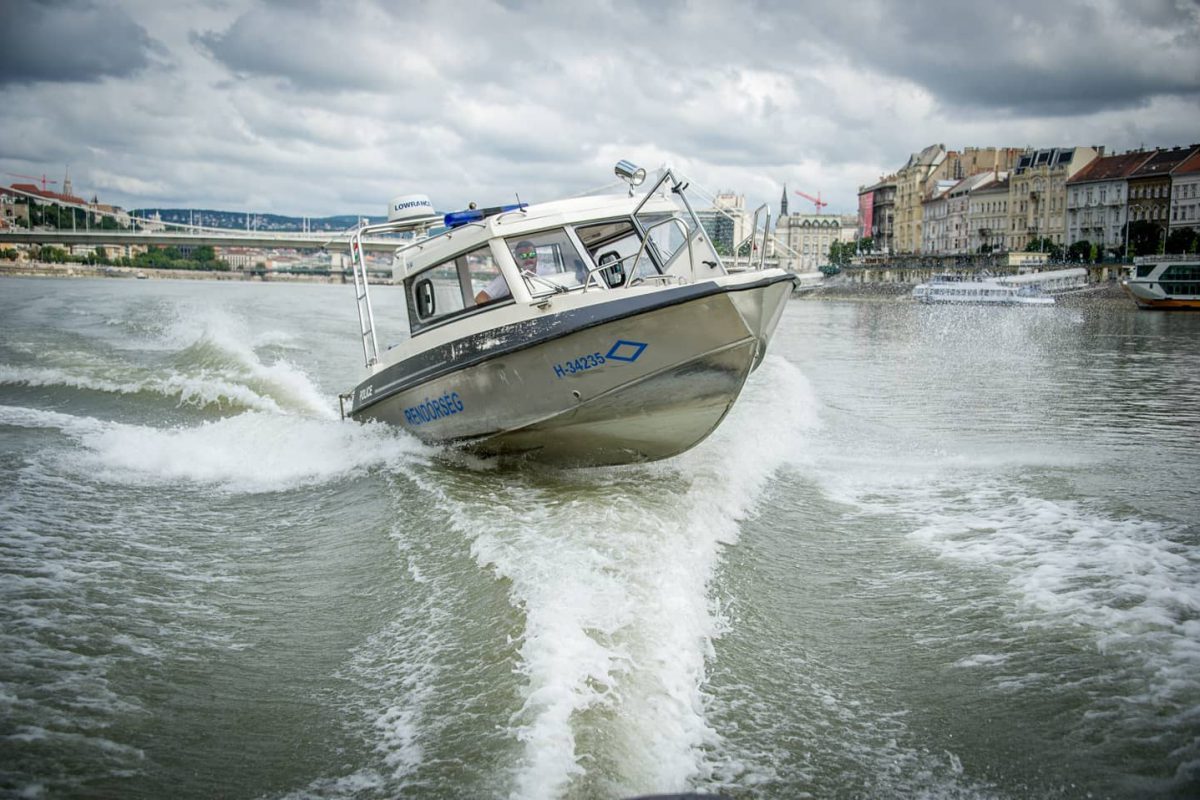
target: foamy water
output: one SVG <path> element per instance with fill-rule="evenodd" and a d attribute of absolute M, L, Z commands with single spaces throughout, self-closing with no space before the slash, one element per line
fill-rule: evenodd
<path fill-rule="evenodd" d="M 772 352 L 726 421 L 706 443 L 667 463 L 601 470 L 511 470 L 447 456 L 390 427 L 340 421 L 334 396 L 355 378 L 354 324 L 346 287 L 139 285 L 117 292 L 110 282 L 9 281 L 0 308 L 0 637 L 0 792 L 14 795 L 593 798 L 695 790 L 759 797 L 1188 796 L 1200 769 L 1200 544 L 1190 479 L 1200 464 L 1178 440 L 1196 432 L 1197 379 L 1172 367 L 1190 358 L 1190 319 L 1079 313 L 956 317 L 897 306 L 792 303 Z M 1128 409 L 1153 417 L 1133 432 Z"/>

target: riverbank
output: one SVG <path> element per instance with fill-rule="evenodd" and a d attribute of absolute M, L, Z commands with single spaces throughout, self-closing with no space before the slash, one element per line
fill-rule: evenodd
<path fill-rule="evenodd" d="M 313 283 L 340 284 L 349 282 L 349 278 L 341 275 L 313 275 L 290 273 L 251 274 L 239 271 L 172 270 L 73 264 L 54 264 L 42 262 L 0 262 L 0 276 L 21 277 L 136 279 L 171 280 L 250 281 L 273 283 Z M 817 288 L 796 295 L 797 299 L 808 301 L 854 300 L 864 302 L 885 302 L 910 299 L 913 286 L 907 283 L 890 282 L 872 283 L 841 281 L 834 279 Z M 1059 305 L 1077 305 L 1099 300 L 1127 300 L 1117 280 L 1110 280 L 1079 291 L 1057 296 Z M 391 280 L 372 278 L 371 285 L 389 285 Z"/>
<path fill-rule="evenodd" d="M 800 299 L 811 301 L 855 300 L 870 302 L 881 302 L 910 299 L 912 295 L 913 285 L 893 282 L 882 283 L 842 282 L 834 281 L 825 284 L 818 288 L 796 295 Z M 1111 280 L 1103 283 L 1093 284 L 1084 289 L 1056 295 L 1058 305 L 1076 305 L 1089 303 L 1094 301 L 1129 300 L 1117 281 Z"/>
<path fill-rule="evenodd" d="M 236 270 L 223 271 L 155 269 L 130 267 L 76 264 L 55 264 L 43 262 L 12 262 L 0 261 L 0 276 L 23 277 L 78 278 L 206 280 L 213 281 L 248 281 L 294 283 L 326 283 L 339 284 L 349 281 L 339 274 L 325 275 L 271 272 L 264 274 L 254 274 Z M 387 283 L 391 281 L 373 281 Z"/>

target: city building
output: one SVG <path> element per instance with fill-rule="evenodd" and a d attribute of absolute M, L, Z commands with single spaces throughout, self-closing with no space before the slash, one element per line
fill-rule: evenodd
<path fill-rule="evenodd" d="M 989 173 L 989 180 L 974 188 L 969 195 L 968 227 L 969 231 L 969 250 L 973 253 L 1005 252 L 1008 248 L 1007 232 L 1008 224 L 1009 180 L 1008 173 L 1004 171 Z"/>
<path fill-rule="evenodd" d="M 60 193 L 38 188 L 35 184 L 15 183 L 11 187 L 19 196 L 47 203 L 69 204 L 82 206 L 87 204 L 85 200 L 66 191 Z M 69 188 L 71 183 L 67 180 L 65 188 Z"/>
<path fill-rule="evenodd" d="M 977 188 L 993 183 L 999 173 L 995 170 L 985 172 L 980 172 L 960 180 L 947 191 L 945 199 L 945 210 L 943 222 L 933 253 L 951 255 L 963 255 L 973 252 L 971 244 L 970 203 L 971 195 Z"/>
<path fill-rule="evenodd" d="M 1011 250 L 1028 250 L 1031 243 L 1047 240 L 1056 245 L 1066 245 L 1066 184 L 1068 180 L 1103 153 L 1103 147 L 1074 147 L 1028 150 L 1022 154 L 1010 176 L 1008 243 Z"/>
<path fill-rule="evenodd" d="M 873 252 L 877 254 L 890 254 L 894 247 L 894 221 L 895 215 L 896 175 L 883 178 L 872 186 L 859 188 L 860 229 L 864 235 L 872 239 Z M 864 214 L 864 209 L 870 210 Z"/>
<path fill-rule="evenodd" d="M 0 186 L 0 229 L 19 227 L 29 228 L 29 207 L 23 197 Z"/>
<path fill-rule="evenodd" d="M 896 174 L 896 189 L 894 215 L 894 239 L 895 251 L 899 253 L 914 253 L 919 252 L 922 239 L 921 232 L 923 204 L 931 183 L 939 177 L 947 152 L 943 144 L 935 144 L 911 155 L 908 161 Z"/>
<path fill-rule="evenodd" d="M 731 255 L 736 244 L 741 242 L 749 233 L 749 222 L 745 208 L 745 196 L 729 191 L 721 191 L 715 196 L 712 208 L 696 210 L 698 218 L 720 253 Z"/>
<path fill-rule="evenodd" d="M 1127 218 L 1128 177 L 1154 154 L 1144 151 L 1131 151 L 1127 153 L 1098 157 L 1067 181 L 1067 246 L 1084 241 L 1109 252 L 1123 253 L 1125 248 L 1125 226 Z"/>
<path fill-rule="evenodd" d="M 961 151 L 947 151 L 942 143 L 930 146 L 911 156 L 907 164 L 897 172 L 894 227 L 895 253 L 921 253 L 925 240 L 922 232 L 924 205 L 938 180 L 958 181 L 979 173 L 1013 169 L 1023 153 L 1019 148 L 965 148 Z"/>
<path fill-rule="evenodd" d="M 775 240 L 782 246 L 774 249 L 781 268 L 797 272 L 811 272 L 828 263 L 833 242 L 854 242 L 858 231 L 858 215 L 810 214 L 792 213 L 780 218 L 775 230 Z"/>
<path fill-rule="evenodd" d="M 1169 224 L 1170 231 L 1186 228 L 1192 228 L 1200 232 L 1200 151 L 1194 153 L 1172 170 L 1171 205 L 1171 214 Z"/>
<path fill-rule="evenodd" d="M 927 253 L 943 253 L 946 240 L 946 224 L 949 206 L 949 192 L 958 182 L 953 180 L 939 180 L 933 186 L 923 204 L 921 234 L 921 245 L 918 252 Z"/>
<path fill-rule="evenodd" d="M 1200 145 L 1156 150 L 1128 176 L 1128 219 L 1131 225 L 1137 222 L 1149 222 L 1160 229 L 1160 236 L 1165 244 L 1170 220 L 1171 204 L 1172 172 L 1200 150 Z"/>

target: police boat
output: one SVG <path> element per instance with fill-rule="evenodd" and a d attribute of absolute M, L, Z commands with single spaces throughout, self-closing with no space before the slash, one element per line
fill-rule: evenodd
<path fill-rule="evenodd" d="M 629 191 L 437 215 L 424 195 L 393 200 L 387 222 L 356 228 L 349 240 L 366 374 L 354 390 L 341 395 L 342 417 L 398 425 L 428 444 L 453 446 L 484 457 L 515 457 L 552 465 L 576 467 L 626 464 L 668 458 L 694 447 L 714 430 L 732 407 L 750 373 L 760 365 L 793 287 L 792 273 L 763 266 L 761 254 L 756 269 L 727 270 L 687 197 L 688 184 L 665 168 L 645 192 L 646 170 L 622 160 L 615 169 Z M 394 251 L 393 276 L 403 294 L 409 336 L 381 352 L 368 289 L 363 236 L 391 233 L 412 236 Z"/>

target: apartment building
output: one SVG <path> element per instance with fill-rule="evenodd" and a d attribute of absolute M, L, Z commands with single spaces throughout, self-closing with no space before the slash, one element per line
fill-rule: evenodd
<path fill-rule="evenodd" d="M 1200 152 L 1195 152 L 1170 172 L 1172 177 L 1169 230 L 1173 231 L 1189 227 L 1200 231 Z"/>
<path fill-rule="evenodd" d="M 971 204 L 972 193 L 981 187 L 989 185 L 995 182 L 999 174 L 1008 174 L 994 170 L 987 172 L 982 172 L 963 179 L 953 186 L 947 194 L 945 228 L 944 238 L 939 242 L 941 249 L 934 252 L 963 256 L 976 250 L 972 245 Z"/>
<path fill-rule="evenodd" d="M 1172 172 L 1199 151 L 1200 147 L 1192 146 L 1156 150 L 1128 176 L 1128 218 L 1130 223 L 1146 221 L 1158 226 L 1165 241 L 1170 220 L 1172 193 Z"/>
<path fill-rule="evenodd" d="M 1047 239 L 1058 245 L 1066 245 L 1066 186 L 1068 180 L 1103 153 L 1103 147 L 1069 147 L 1028 150 L 1022 154 L 1010 176 L 1009 217 L 1007 230 L 1009 250 L 1025 250 L 1032 241 Z"/>
<path fill-rule="evenodd" d="M 1002 252 L 1008 249 L 1007 245 L 1009 182 L 1008 171 L 998 171 L 988 174 L 989 179 L 972 190 L 969 195 L 968 225 L 969 229 L 969 251 L 974 253 L 979 252 Z"/>
<path fill-rule="evenodd" d="M 894 214 L 894 237 L 895 253 L 915 253 L 920 251 L 922 239 L 923 204 L 931 184 L 938 179 L 947 155 L 944 145 L 936 144 L 925 148 L 918 153 L 912 154 L 906 164 L 896 174 L 896 188 Z"/>
<path fill-rule="evenodd" d="M 859 188 L 860 230 L 863 236 L 871 237 L 873 244 L 873 252 L 881 254 L 887 254 L 893 251 L 894 243 L 895 198 L 897 189 L 896 175 L 891 175 L 870 186 Z"/>
<path fill-rule="evenodd" d="M 920 253 L 940 253 L 947 242 L 946 225 L 949 207 L 949 192 L 958 182 L 953 180 L 939 180 L 933 186 L 923 204 L 922 216 Z"/>
<path fill-rule="evenodd" d="M 1127 178 L 1152 156 L 1153 152 L 1131 151 L 1127 153 L 1098 157 L 1067 181 L 1067 246 L 1083 240 L 1109 251 L 1123 250 L 1125 242 L 1125 226 L 1127 219 Z"/>
<path fill-rule="evenodd" d="M 961 151 L 948 151 L 939 143 L 911 156 L 908 162 L 896 175 L 895 228 L 895 251 L 903 253 L 920 253 L 925 241 L 922 229 L 924 212 L 923 205 L 930 196 L 936 182 L 942 180 L 958 181 L 980 173 L 1013 169 L 1024 152 L 1017 148 L 966 148 Z"/>

